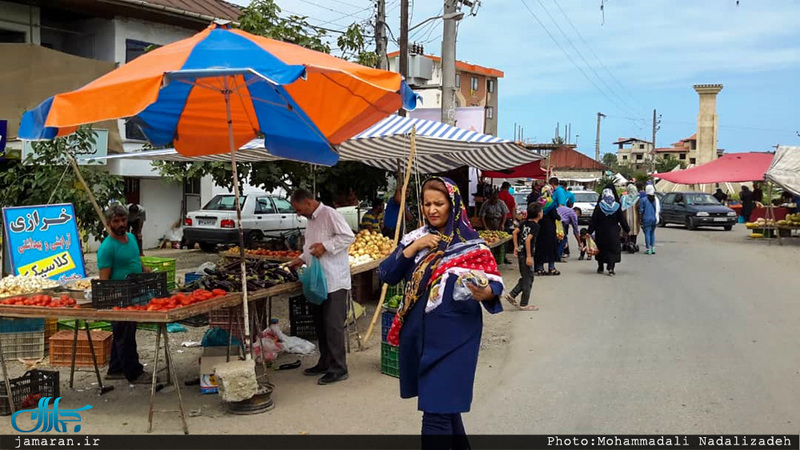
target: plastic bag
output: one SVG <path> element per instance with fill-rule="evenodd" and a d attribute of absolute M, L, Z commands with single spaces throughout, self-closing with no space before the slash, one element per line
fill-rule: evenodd
<path fill-rule="evenodd" d="M 304 296 L 310 302 L 317 305 L 321 304 L 326 300 L 328 295 L 327 282 L 320 262 L 317 257 L 312 256 L 312 261 L 309 267 L 304 267 L 298 270 L 298 277 L 302 284 Z"/>
<path fill-rule="evenodd" d="M 306 355 L 313 353 L 315 349 L 315 345 L 308 341 L 298 337 L 285 335 L 276 323 L 270 326 L 270 329 L 279 339 L 283 346 L 284 351 L 290 353 Z"/>
<path fill-rule="evenodd" d="M 586 242 L 587 254 L 591 256 L 597 255 L 599 252 L 599 250 L 594 240 L 591 236 L 587 236 L 586 238 Z"/>
<path fill-rule="evenodd" d="M 284 347 L 280 344 L 278 336 L 271 330 L 266 330 L 261 333 L 260 338 L 253 343 L 253 351 L 257 363 L 260 363 L 264 361 L 271 361 L 275 359 L 279 353 L 283 351 Z"/>
<path fill-rule="evenodd" d="M 564 232 L 564 228 L 563 224 L 561 220 L 557 220 L 555 221 L 556 227 L 556 234 L 557 238 L 559 241 L 563 239 L 565 234 Z"/>

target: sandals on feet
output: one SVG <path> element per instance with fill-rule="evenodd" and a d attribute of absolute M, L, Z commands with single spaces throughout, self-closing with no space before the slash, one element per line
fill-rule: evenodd
<path fill-rule="evenodd" d="M 524 311 L 538 311 L 538 307 L 537 307 L 534 305 L 526 305 L 524 306 L 520 306 L 520 309 Z"/>
<path fill-rule="evenodd" d="M 510 294 L 506 294 L 504 297 L 506 301 L 507 301 L 512 305 L 516 307 L 519 307 L 518 303 L 516 301 Z"/>
<path fill-rule="evenodd" d="M 547 274 L 547 275 L 556 276 L 560 275 L 562 273 L 556 269 L 551 269 Z"/>

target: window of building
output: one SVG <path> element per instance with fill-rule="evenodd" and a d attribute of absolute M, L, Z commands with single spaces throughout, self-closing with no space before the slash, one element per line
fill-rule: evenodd
<path fill-rule="evenodd" d="M 625 161 L 629 158 L 628 157 L 627 155 L 622 155 L 622 160 Z"/>
<path fill-rule="evenodd" d="M 456 88 L 460 88 L 461 86 L 461 77 L 459 73 L 456 74 L 455 86 Z"/>
<path fill-rule="evenodd" d="M 663 156 L 665 160 L 669 160 L 671 159 L 671 155 L 669 154 L 664 154 L 664 156 Z"/>
<path fill-rule="evenodd" d="M 150 49 L 154 47 L 156 48 L 160 46 L 147 42 L 129 39 L 126 39 L 126 58 L 125 62 L 128 63 L 147 52 L 149 48 Z"/>
<path fill-rule="evenodd" d="M 639 144 L 639 149 L 644 149 L 645 147 L 645 145 L 643 144 Z"/>
<path fill-rule="evenodd" d="M 637 161 L 640 160 L 644 159 L 643 158 L 643 155 L 641 154 L 637 154 L 636 157 Z"/>
<path fill-rule="evenodd" d="M 696 158 L 690 158 L 690 164 L 694 165 L 695 163 L 696 165 Z"/>
<path fill-rule="evenodd" d="M 494 117 L 494 108 L 490 106 L 486 108 L 486 118 L 489 119 L 493 119 Z"/>
<path fill-rule="evenodd" d="M 125 139 L 129 140 L 133 140 L 146 141 L 147 139 L 140 126 L 143 122 L 138 118 L 134 117 L 125 121 Z"/>
<path fill-rule="evenodd" d="M 7 30 L 0 29 L 0 43 L 26 43 L 26 33 L 22 32 Z"/>
<path fill-rule="evenodd" d="M 184 180 L 184 194 L 201 194 L 201 180 L 198 176 L 194 178 Z"/>
<path fill-rule="evenodd" d="M 472 77 L 471 80 L 471 90 L 474 91 L 478 91 L 479 89 L 479 81 L 477 77 Z"/>
<path fill-rule="evenodd" d="M 495 89 L 495 80 L 494 80 L 491 79 L 487 81 L 487 91 L 490 93 L 494 93 Z"/>
<path fill-rule="evenodd" d="M 686 154 L 684 153 L 682 153 L 679 155 L 679 159 L 682 160 L 686 160 Z"/>
<path fill-rule="evenodd" d="M 125 197 L 126 202 L 129 204 L 140 204 L 140 178 L 124 177 L 124 188 L 123 192 Z"/>

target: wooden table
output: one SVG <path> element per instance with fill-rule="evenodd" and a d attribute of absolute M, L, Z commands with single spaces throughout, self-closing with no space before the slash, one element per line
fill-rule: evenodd
<path fill-rule="evenodd" d="M 508 237 L 501 239 L 490 244 L 487 243 L 487 246 L 491 249 L 498 247 L 512 240 L 512 236 L 508 236 Z"/>

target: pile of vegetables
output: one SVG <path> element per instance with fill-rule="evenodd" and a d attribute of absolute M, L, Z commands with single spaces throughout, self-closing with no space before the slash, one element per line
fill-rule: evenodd
<path fill-rule="evenodd" d="M 485 240 L 487 244 L 491 244 L 498 241 L 506 238 L 510 236 L 508 232 L 493 230 L 494 231 L 486 230 L 482 230 L 478 232 L 480 237 Z"/>
<path fill-rule="evenodd" d="M 65 294 L 58 298 L 54 298 L 48 295 L 34 295 L 29 297 L 23 296 L 16 296 L 0 301 L 0 304 L 6 305 L 23 306 L 34 306 L 54 308 L 80 308 L 76 304 L 76 300 Z"/>
<path fill-rule="evenodd" d="M 247 276 L 246 280 L 248 291 L 255 291 L 268 288 L 285 283 L 298 281 L 296 272 L 281 264 L 264 260 L 246 260 L 246 270 Z M 198 286 L 208 290 L 220 289 L 230 292 L 240 292 L 242 287 L 240 261 L 233 261 L 223 266 L 219 266 L 215 269 L 205 269 L 204 278 L 189 286 Z"/>
<path fill-rule="evenodd" d="M 385 300 L 384 305 L 384 307 L 391 309 L 397 309 L 399 306 L 403 298 L 403 294 L 397 294 Z"/>
<path fill-rule="evenodd" d="M 45 289 L 55 288 L 61 286 L 56 282 L 42 277 L 29 275 L 21 276 L 15 276 L 11 275 L 0 280 L 0 297 L 27 294 L 39 292 Z"/>
<path fill-rule="evenodd" d="M 391 254 L 394 248 L 393 240 L 377 232 L 372 232 L 368 230 L 362 230 L 355 235 L 355 240 L 348 250 L 350 266 L 360 265 L 368 262 L 381 259 Z"/>
<path fill-rule="evenodd" d="M 178 293 L 170 297 L 160 298 L 154 298 L 145 305 L 136 305 L 125 307 L 117 307 L 111 308 L 115 311 L 167 311 L 227 295 L 227 291 L 220 289 L 215 289 L 211 291 L 203 289 L 199 289 L 189 293 Z"/>
<path fill-rule="evenodd" d="M 244 253 L 248 255 L 261 256 L 265 256 L 275 258 L 293 258 L 301 256 L 301 251 L 280 251 L 261 249 L 246 249 Z M 228 254 L 235 256 L 237 256 L 240 254 L 240 250 L 238 246 L 235 246 L 228 250 Z"/>

